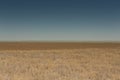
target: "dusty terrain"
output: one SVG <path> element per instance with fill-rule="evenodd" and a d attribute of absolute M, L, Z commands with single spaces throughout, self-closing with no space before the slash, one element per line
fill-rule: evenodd
<path fill-rule="evenodd" d="M 100 42 L 102 43 L 93 42 L 89 43 L 91 42 L 86 43 L 88 42 L 79 43 L 77 42 L 0 42 L 0 50 L 39 50 L 54 49 L 73 49 L 88 48 L 116 48 L 120 47 L 120 43 L 106 43 Z"/>
<path fill-rule="evenodd" d="M 66 43 L 67 44 L 60 43 L 62 44 L 54 43 L 45 44 L 38 43 L 40 44 L 34 43 L 36 44 L 30 43 L 13 43 L 15 44 L 9 43 L 0 43 L 0 80 L 120 80 L 120 45 L 116 43 L 117 44 L 109 43 L 98 43 L 100 44 L 94 43 L 96 44 L 88 43 L 70 43 L 72 44 Z"/>

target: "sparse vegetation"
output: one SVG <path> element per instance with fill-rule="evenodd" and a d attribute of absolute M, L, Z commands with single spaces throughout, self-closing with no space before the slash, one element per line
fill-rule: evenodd
<path fill-rule="evenodd" d="M 0 80 L 120 80 L 120 44 L 114 43 L 67 43 L 20 43 L 0 43 Z"/>
<path fill-rule="evenodd" d="M 86 48 L 82 49 L 69 49 L 43 50 L 1 50 L 0 53 L 0 80 L 120 80 L 120 48 Z"/>

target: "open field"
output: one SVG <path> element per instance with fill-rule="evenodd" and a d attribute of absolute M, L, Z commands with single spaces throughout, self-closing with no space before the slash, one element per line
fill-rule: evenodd
<path fill-rule="evenodd" d="M 120 44 L 116 43 L 0 43 L 0 80 L 120 80 Z"/>
<path fill-rule="evenodd" d="M 102 43 L 93 42 L 89 43 L 91 42 L 86 43 L 88 42 L 79 43 L 77 42 L 0 42 L 0 50 L 39 50 L 54 49 L 73 49 L 88 48 L 116 48 L 120 47 L 120 43 L 108 43 L 100 42 Z"/>

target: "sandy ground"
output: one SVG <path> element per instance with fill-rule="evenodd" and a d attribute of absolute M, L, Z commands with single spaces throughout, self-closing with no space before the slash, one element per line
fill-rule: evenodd
<path fill-rule="evenodd" d="M 88 47 L 90 48 L 69 49 L 60 49 L 42 50 L 5 50 L 1 49 L 0 52 L 0 80 L 120 80 L 120 48 L 118 47 L 114 47 L 96 48 L 92 48 Z"/>

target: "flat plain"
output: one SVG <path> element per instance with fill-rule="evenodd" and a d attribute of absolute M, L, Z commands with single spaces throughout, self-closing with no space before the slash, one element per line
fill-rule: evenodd
<path fill-rule="evenodd" d="M 120 80 L 120 43 L 52 43 L 24 42 L 1 42 L 0 45 L 0 80 Z"/>

